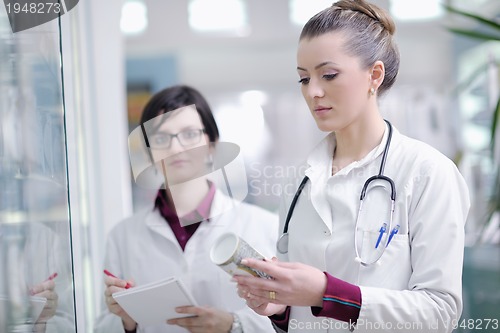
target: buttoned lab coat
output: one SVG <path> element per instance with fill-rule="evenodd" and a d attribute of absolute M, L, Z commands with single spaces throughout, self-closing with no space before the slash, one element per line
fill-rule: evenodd
<path fill-rule="evenodd" d="M 331 176 L 333 151 L 335 146 L 335 137 L 332 132 L 315 148 L 308 158 L 304 173 L 310 178 L 297 204 L 289 225 L 289 250 L 287 254 L 277 254 L 280 260 L 305 263 L 316 267 L 350 283 L 361 286 L 362 304 L 355 330 L 361 332 L 451 332 L 454 321 L 459 319 L 462 311 L 462 286 L 461 281 L 464 245 L 464 226 L 470 205 L 467 186 L 454 164 L 446 157 L 430 146 L 402 135 L 394 128 L 384 174 L 393 179 L 396 187 L 396 199 L 393 227 L 399 223 L 400 229 L 386 249 L 379 264 L 363 267 L 355 259 L 354 232 L 363 184 L 369 177 L 378 174 L 383 150 L 387 141 L 387 129 L 380 145 L 361 160 L 353 163 Z M 374 190 L 368 193 L 363 206 L 362 219 L 359 223 L 358 242 L 361 257 L 367 257 L 374 248 L 382 222 L 388 222 L 389 194 Z M 349 332 L 347 323 L 323 317 L 313 317 L 310 307 L 292 307 L 288 332 Z M 293 197 L 298 186 L 304 174 L 292 178 L 283 196 L 280 211 L 280 233 Z M 364 212 L 369 206 L 371 212 Z"/>
<path fill-rule="evenodd" d="M 203 221 L 186 245 L 184 253 L 170 227 L 157 210 L 149 208 L 118 224 L 110 233 L 107 244 L 105 268 L 122 278 L 133 278 L 138 286 L 172 276 L 176 276 L 182 280 L 200 306 L 206 305 L 237 314 L 241 321 L 242 327 L 245 333 L 274 332 L 270 320 L 257 314 L 246 306 L 245 300 L 237 295 L 236 283 L 230 281 L 231 276 L 210 261 L 209 251 L 216 238 L 227 232 L 233 232 L 240 236 L 268 259 L 275 255 L 275 245 L 278 232 L 278 216 L 257 206 L 237 202 L 217 190 L 211 208 L 212 217 L 219 212 L 223 213 L 210 219 L 210 222 Z M 103 304 L 105 311 L 96 321 L 95 332 L 108 333 L 124 333 L 120 318 L 108 311 L 107 307 Z M 162 325 L 140 328 L 137 332 L 156 333 L 165 333 L 188 332 L 179 326 L 163 324 Z"/>

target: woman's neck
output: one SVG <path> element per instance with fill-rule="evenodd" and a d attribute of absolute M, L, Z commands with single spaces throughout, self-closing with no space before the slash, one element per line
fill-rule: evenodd
<path fill-rule="evenodd" d="M 334 174 L 346 166 L 365 157 L 373 149 L 380 144 L 385 130 L 385 122 L 381 116 L 378 116 L 373 119 L 364 119 L 351 124 L 349 127 L 335 133 L 336 139 L 336 146 L 333 158 L 332 174 Z"/>
<path fill-rule="evenodd" d="M 178 217 L 182 217 L 196 209 L 209 192 L 209 184 L 206 178 L 201 177 L 201 178 L 178 184 L 170 188 L 167 188 L 166 192 L 170 208 L 176 211 Z"/>

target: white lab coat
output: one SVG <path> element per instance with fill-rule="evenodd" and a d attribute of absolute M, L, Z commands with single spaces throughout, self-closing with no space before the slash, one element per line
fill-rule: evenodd
<path fill-rule="evenodd" d="M 363 184 L 370 176 L 378 174 L 383 151 L 387 138 L 387 129 L 380 145 L 361 160 L 353 163 L 331 176 L 335 137 L 332 132 L 313 150 L 301 175 L 297 175 L 285 189 L 280 210 L 280 234 L 283 229 L 284 221 L 297 187 L 305 173 L 310 179 L 297 203 L 293 216 L 289 224 L 289 254 L 278 255 L 280 260 L 305 263 L 316 267 L 350 283 L 361 286 L 362 304 L 356 328 L 357 332 L 451 332 L 454 321 L 459 319 L 462 309 L 462 286 L 461 281 L 464 245 L 464 226 L 470 205 L 467 186 L 454 164 L 438 151 L 426 144 L 404 136 L 394 128 L 384 174 L 394 181 L 396 189 L 396 201 L 393 225 L 399 224 L 400 228 L 380 260 L 380 264 L 364 267 L 355 261 L 354 230 Z M 372 209 L 359 223 L 358 243 L 361 257 L 373 251 L 382 221 L 387 221 L 386 213 L 390 200 L 388 194 L 374 190 L 367 195 L 363 208 L 368 206 Z M 323 317 L 313 317 L 310 307 L 292 307 L 288 332 L 349 332 L 347 323 Z"/>
<path fill-rule="evenodd" d="M 120 223 L 111 231 L 107 244 L 105 267 L 116 275 L 126 279 L 133 278 L 137 286 L 176 275 L 183 281 L 199 305 L 206 305 L 235 313 L 239 316 L 244 333 L 274 332 L 270 320 L 257 314 L 247 307 L 245 301 L 237 295 L 236 283 L 230 281 L 231 276 L 210 261 L 209 251 L 216 238 L 227 232 L 235 232 L 266 257 L 271 258 L 275 252 L 276 235 L 278 234 L 278 216 L 257 206 L 236 202 L 217 189 L 211 209 L 211 215 L 215 212 L 224 212 L 207 222 L 203 221 L 187 244 L 184 253 L 170 227 L 157 210 L 147 209 Z M 108 312 L 107 307 L 103 304 L 105 311 L 96 321 L 95 333 L 124 333 L 120 318 Z M 188 332 L 179 326 L 163 325 L 140 328 L 137 332 L 154 333 L 163 333 Z"/>
<path fill-rule="evenodd" d="M 32 287 L 41 283 L 54 273 L 58 273 L 58 276 L 54 279 L 55 285 L 55 291 L 58 296 L 58 304 L 55 315 L 47 321 L 45 333 L 70 333 L 76 331 L 74 322 L 75 318 L 74 313 L 70 254 L 68 250 L 69 244 L 66 246 L 62 243 L 61 238 L 50 228 L 39 222 L 28 222 L 23 229 L 25 238 L 24 249 L 19 256 L 23 261 L 17 263 L 17 267 L 5 267 L 0 264 L 0 298 L 8 293 L 6 283 L 8 274 L 12 276 L 16 276 L 19 284 L 28 287 Z M 7 309 L 3 307 L 8 304 L 0 302 L 0 332 L 6 322 L 5 317 Z M 3 252 L 7 247 L 6 240 L 2 234 L 10 227 L 6 224 L 3 229 L 0 226 L 0 248 Z"/>

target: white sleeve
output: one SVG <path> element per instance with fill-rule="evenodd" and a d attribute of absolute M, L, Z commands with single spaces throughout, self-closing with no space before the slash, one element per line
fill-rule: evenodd
<path fill-rule="evenodd" d="M 101 296 L 101 309 L 103 309 L 100 315 L 96 318 L 94 328 L 94 333 L 125 333 L 120 317 L 110 312 L 109 311 L 105 303 L 104 296 L 105 285 L 103 276 L 103 281 L 100 287 L 102 291 Z M 118 248 L 118 241 L 115 239 L 117 234 L 110 233 L 109 237 L 107 241 L 104 267 L 118 276 L 123 276 L 123 270 L 124 270 L 120 256 L 120 252 Z"/>
<path fill-rule="evenodd" d="M 55 279 L 55 291 L 58 296 L 58 303 L 55 315 L 46 322 L 45 333 L 66 333 L 75 332 L 75 324 L 73 290 L 71 267 L 71 261 L 69 247 L 69 239 L 65 244 L 66 238 L 62 237 L 49 228 L 42 224 L 31 224 L 28 238 L 26 246 L 26 250 L 31 261 L 30 266 L 34 273 L 32 284 L 38 284 L 53 273 L 59 274 Z"/>
<path fill-rule="evenodd" d="M 422 165 L 419 173 L 413 180 L 408 216 L 412 274 L 409 281 L 408 290 L 398 291 L 381 288 L 361 286 L 362 304 L 356 331 L 387 331 L 410 332 L 451 332 L 462 311 L 462 273 L 464 242 L 464 227 L 470 205 L 468 190 L 465 181 L 451 161 L 447 160 L 443 162 L 429 162 Z"/>

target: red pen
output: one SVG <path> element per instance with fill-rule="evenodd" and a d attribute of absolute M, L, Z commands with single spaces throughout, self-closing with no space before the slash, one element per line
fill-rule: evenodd
<path fill-rule="evenodd" d="M 46 282 L 52 280 L 58 276 L 58 273 L 56 272 L 52 274 L 43 282 Z M 29 293 L 32 297 L 33 296 L 35 295 L 35 291 L 34 293 L 33 288 L 31 288 L 29 289 Z"/>
<path fill-rule="evenodd" d="M 103 272 L 107 275 L 111 277 L 117 278 L 119 277 L 117 277 L 113 274 L 107 270 L 105 268 Z M 132 287 L 127 281 L 126 287 L 125 285 L 125 289 L 128 289 Z"/>
<path fill-rule="evenodd" d="M 58 276 L 58 273 L 56 272 L 54 273 L 48 277 L 46 281 L 52 280 Z"/>

